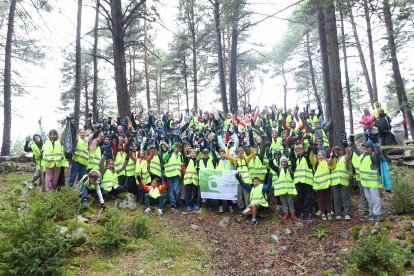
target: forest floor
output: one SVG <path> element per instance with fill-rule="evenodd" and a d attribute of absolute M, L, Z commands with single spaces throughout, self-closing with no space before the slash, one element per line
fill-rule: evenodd
<path fill-rule="evenodd" d="M 130 238 L 123 248 L 108 252 L 100 250 L 86 244 L 81 247 L 73 249 L 65 257 L 64 263 L 69 274 L 76 275 L 254 275 L 331 275 L 340 274 L 345 271 L 347 264 L 343 256 L 356 246 L 355 236 L 362 227 L 373 232 L 382 227 L 393 229 L 393 237 L 402 232 L 407 241 L 414 241 L 414 235 L 412 229 L 404 229 L 399 222 L 404 221 L 414 224 L 414 216 L 394 216 L 390 203 L 390 195 L 383 192 L 383 201 L 384 221 L 379 223 L 362 220 L 359 208 L 359 197 L 353 196 L 353 215 L 351 221 L 323 221 L 317 216 L 312 223 L 304 222 L 283 221 L 280 215 L 273 210 L 259 218 L 256 228 L 251 228 L 251 222 L 237 212 L 220 214 L 216 212 L 209 212 L 203 208 L 198 212 L 183 212 L 174 215 L 166 207 L 164 216 L 158 217 L 155 213 L 148 215 L 143 214 L 144 206 L 139 205 L 137 210 L 120 210 L 125 222 L 131 221 L 135 216 L 146 217 L 151 237 L 144 239 Z M 30 167 L 20 166 L 20 171 L 0 176 L 0 194 L 4 191 L 10 190 L 10 185 L 22 186 L 22 182 L 31 177 Z M 219 223 L 225 218 L 229 218 L 229 225 L 223 228 Z M 94 204 L 91 214 L 95 218 L 98 211 L 98 204 Z M 99 224 L 87 227 L 93 237 L 94 228 L 103 227 Z M 108 206 L 113 206 L 113 201 L 109 201 Z M 0 195 L 0 206 L 4 197 Z M 66 222 L 60 222 L 63 226 Z"/>

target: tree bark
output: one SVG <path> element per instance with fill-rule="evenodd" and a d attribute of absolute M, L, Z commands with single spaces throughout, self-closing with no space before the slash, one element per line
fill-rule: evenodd
<path fill-rule="evenodd" d="M 407 119 L 411 135 L 414 136 L 414 119 L 408 102 L 403 80 L 401 74 L 399 66 L 399 62 L 397 56 L 397 51 L 395 43 L 395 39 L 394 34 L 392 18 L 389 1 L 385 0 L 383 2 L 383 7 L 384 19 L 387 31 L 387 37 L 390 54 L 395 84 L 396 84 L 396 92 L 397 96 L 398 104 L 401 110 L 405 115 Z"/>
<path fill-rule="evenodd" d="M 184 79 L 185 91 L 186 104 L 187 110 L 190 110 L 189 103 L 189 99 L 188 82 L 187 67 L 186 54 L 184 54 L 183 57 L 183 69 L 182 74 Z"/>
<path fill-rule="evenodd" d="M 322 6 L 318 8 L 318 26 L 319 38 L 320 50 L 322 65 L 323 77 L 323 81 L 325 101 L 325 120 L 330 120 L 332 113 L 331 101 L 330 96 L 330 87 L 329 70 L 328 53 L 326 33 L 325 19 L 325 15 Z"/>
<path fill-rule="evenodd" d="M 197 55 L 196 34 L 195 30 L 194 13 L 194 3 L 192 3 L 190 9 L 190 15 L 189 13 L 190 19 L 190 27 L 192 50 L 192 55 L 193 75 L 193 95 L 194 93 L 193 102 L 193 106 L 197 111 L 198 107 L 198 80 Z"/>
<path fill-rule="evenodd" d="M 87 124 L 88 116 L 90 111 L 89 110 L 89 92 L 88 88 L 89 88 L 88 84 L 88 80 L 86 75 L 85 74 L 84 81 L 85 99 L 85 110 L 84 114 L 85 118 L 85 127 Z"/>
<path fill-rule="evenodd" d="M 98 60 L 97 56 L 98 52 L 98 36 L 99 16 L 99 12 L 100 0 L 96 0 L 95 20 L 94 33 L 93 55 L 93 83 L 92 102 L 93 122 L 96 123 L 98 119 L 98 105 L 97 101 L 98 87 Z"/>
<path fill-rule="evenodd" d="M 147 107 L 149 111 L 151 108 L 150 88 L 149 81 L 149 69 L 148 48 L 148 23 L 145 17 L 144 20 L 144 65 L 145 77 L 146 89 Z M 146 4 L 145 7 L 146 9 Z"/>
<path fill-rule="evenodd" d="M 345 121 L 343 105 L 343 100 L 340 65 L 338 44 L 335 11 L 335 7 L 332 0 L 332 4 L 326 5 L 325 14 L 326 28 L 328 52 L 329 70 L 330 88 L 332 112 L 332 127 L 330 131 L 332 145 L 341 145 L 341 134 L 345 129 Z"/>
<path fill-rule="evenodd" d="M 376 78 L 376 72 L 374 54 L 373 44 L 372 33 L 371 23 L 369 9 L 368 2 L 369 1 L 365 0 L 363 1 L 365 18 L 367 26 L 367 30 L 368 44 L 370 60 L 371 73 L 371 77 L 373 93 L 373 98 L 374 102 L 378 102 L 378 94 Z"/>
<path fill-rule="evenodd" d="M 79 129 L 80 111 L 80 107 L 81 85 L 81 79 L 82 75 L 81 70 L 82 66 L 81 51 L 81 31 L 82 9 L 82 0 L 78 0 L 77 21 L 76 43 L 75 64 L 76 62 L 75 69 L 75 88 L 74 86 L 75 91 L 74 95 L 75 99 L 74 112 L 74 125 L 76 129 Z"/>
<path fill-rule="evenodd" d="M 220 91 L 222 106 L 223 113 L 226 114 L 229 112 L 228 107 L 226 88 L 223 57 L 223 52 L 221 38 L 220 15 L 219 8 L 220 10 L 220 1 L 218 0 L 214 0 L 214 16 L 215 20 L 216 38 L 217 47 L 218 65 L 218 69 L 220 85 Z"/>
<path fill-rule="evenodd" d="M 232 29 L 231 42 L 230 68 L 230 112 L 236 115 L 238 108 L 237 84 L 237 52 L 238 38 L 238 34 L 237 27 L 233 27 Z"/>
<path fill-rule="evenodd" d="M 7 34 L 5 47 L 4 76 L 4 92 L 3 90 L 4 98 L 4 115 L 3 138 L 1 152 L 1 156 L 6 156 L 10 155 L 11 141 L 11 84 L 11 66 L 12 46 L 13 40 L 14 22 L 17 0 L 11 0 L 9 12 Z"/>
<path fill-rule="evenodd" d="M 284 111 L 287 112 L 287 83 L 286 77 L 285 76 L 284 65 L 282 62 L 281 69 L 282 75 L 284 82 L 283 86 L 284 92 Z"/>
<path fill-rule="evenodd" d="M 122 118 L 131 115 L 130 98 L 128 92 L 128 87 L 126 75 L 126 62 L 125 55 L 124 28 L 125 26 L 123 12 L 121 6 L 121 1 L 117 0 L 110 0 L 111 9 L 112 29 L 113 51 L 114 64 L 115 82 L 117 98 L 118 115 Z"/>
<path fill-rule="evenodd" d="M 310 41 L 309 30 L 307 30 L 305 34 L 306 36 L 306 49 L 308 60 L 311 79 L 312 88 L 314 92 L 315 97 L 318 107 L 322 107 L 321 98 L 320 98 L 316 83 L 315 72 L 313 64 L 312 56 L 310 46 Z"/>
<path fill-rule="evenodd" d="M 374 103 L 373 91 L 370 78 L 365 60 L 365 59 L 357 31 L 355 22 L 352 10 L 352 7 L 349 7 L 349 14 L 354 36 L 356 44 L 355 44 L 358 51 L 358 54 L 365 79 L 367 87 L 367 91 L 369 95 L 372 107 Z"/>
<path fill-rule="evenodd" d="M 352 101 L 351 99 L 350 84 L 348 72 L 347 51 L 345 41 L 345 34 L 344 25 L 343 10 L 342 3 L 339 3 L 339 7 L 341 26 L 341 40 L 342 46 L 343 56 L 345 75 L 346 92 L 348 105 L 349 117 L 349 121 L 350 133 L 354 133 L 353 118 Z"/>

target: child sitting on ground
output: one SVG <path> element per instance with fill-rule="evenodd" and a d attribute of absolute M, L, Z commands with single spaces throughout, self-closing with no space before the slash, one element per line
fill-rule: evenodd
<path fill-rule="evenodd" d="M 142 188 L 146 193 L 145 196 L 145 206 L 146 204 L 145 214 L 150 214 L 151 210 L 151 205 L 157 205 L 158 207 L 158 215 L 163 215 L 163 205 L 166 198 L 165 194 L 162 193 L 167 190 L 168 186 L 168 184 L 166 181 L 162 186 L 161 184 L 161 180 L 158 178 L 154 178 L 149 186 L 144 183 L 140 178 L 139 182 Z"/>

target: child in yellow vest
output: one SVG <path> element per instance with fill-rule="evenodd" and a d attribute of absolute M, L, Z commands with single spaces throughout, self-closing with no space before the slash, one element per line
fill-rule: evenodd
<path fill-rule="evenodd" d="M 351 155 L 352 154 L 350 148 L 346 148 L 346 154 L 344 155 L 341 147 L 335 146 L 333 150 L 335 154 L 335 158 L 337 161 L 336 168 L 331 171 L 331 176 L 332 194 L 334 206 L 334 210 L 336 218 L 336 220 L 341 220 L 343 216 L 342 215 L 342 210 L 344 215 L 345 220 L 351 220 L 351 201 L 349 189 L 349 182 L 350 178 L 349 167 L 349 163 Z"/>
<path fill-rule="evenodd" d="M 157 211 L 159 216 L 163 215 L 163 205 L 165 201 L 166 197 L 164 191 L 166 191 L 168 187 L 168 183 L 166 182 L 162 185 L 161 186 L 161 181 L 159 178 L 155 178 L 151 181 L 151 185 L 146 185 L 141 179 L 140 184 L 142 188 L 146 193 L 145 196 L 145 202 L 146 208 L 145 213 L 148 214 L 151 212 L 151 205 L 155 205 L 159 206 Z"/>
<path fill-rule="evenodd" d="M 186 208 L 187 212 L 193 211 L 191 209 L 199 210 L 200 208 L 199 187 L 199 180 L 198 171 L 199 169 L 198 164 L 198 160 L 196 159 L 197 151 L 196 149 L 190 149 L 190 157 L 184 157 L 186 169 L 183 182 L 185 187 L 185 196 Z"/>

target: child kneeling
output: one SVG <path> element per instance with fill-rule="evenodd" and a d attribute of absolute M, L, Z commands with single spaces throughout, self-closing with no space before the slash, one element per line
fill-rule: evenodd
<path fill-rule="evenodd" d="M 146 192 L 145 197 L 145 202 L 146 208 L 145 213 L 148 214 L 151 212 L 151 205 L 157 205 L 158 207 L 158 215 L 163 215 L 163 211 L 162 211 L 166 196 L 162 193 L 168 188 L 168 184 L 166 181 L 162 186 L 161 184 L 161 180 L 158 178 L 154 178 L 149 186 L 145 184 L 142 180 L 139 180 L 141 186 L 144 191 Z"/>
<path fill-rule="evenodd" d="M 257 227 L 257 221 L 256 219 L 258 211 L 269 206 L 267 200 L 267 193 L 272 185 L 271 178 L 266 185 L 261 184 L 258 177 L 254 177 L 252 180 L 253 186 L 245 184 L 241 177 L 242 176 L 237 172 L 236 177 L 239 181 L 241 185 L 246 191 L 250 192 L 250 205 L 243 211 L 243 215 L 248 216 L 252 215 L 252 227 Z"/>

